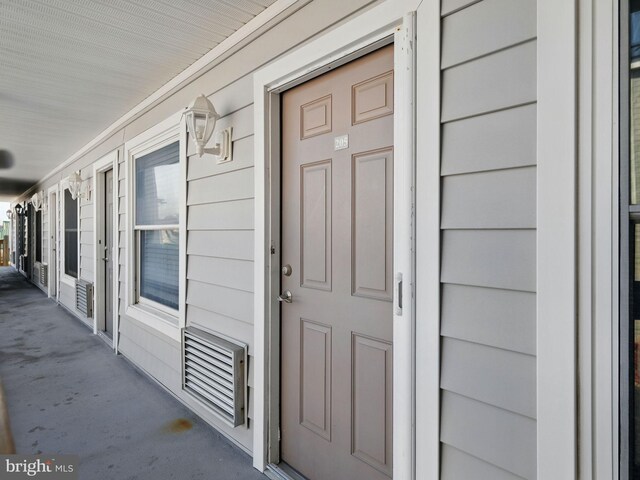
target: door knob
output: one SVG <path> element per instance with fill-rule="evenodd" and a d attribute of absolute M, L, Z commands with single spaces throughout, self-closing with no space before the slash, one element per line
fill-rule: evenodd
<path fill-rule="evenodd" d="M 292 303 L 292 295 L 290 291 L 289 290 L 285 290 L 278 298 L 278 302 Z"/>

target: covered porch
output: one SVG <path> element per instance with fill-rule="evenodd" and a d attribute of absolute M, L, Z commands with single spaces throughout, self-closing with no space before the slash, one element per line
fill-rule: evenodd
<path fill-rule="evenodd" d="M 0 267 L 0 377 L 4 385 L 8 410 L 17 454 L 74 454 L 80 457 L 79 478 L 104 479 L 118 478 L 127 479 L 254 479 L 267 478 L 251 467 L 251 458 L 186 408 L 159 385 L 135 368 L 122 355 L 114 356 L 111 348 L 71 314 L 51 300 L 12 267 Z"/>

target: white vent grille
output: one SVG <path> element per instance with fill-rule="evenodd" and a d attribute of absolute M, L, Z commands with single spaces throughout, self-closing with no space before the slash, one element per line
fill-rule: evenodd
<path fill-rule="evenodd" d="M 40 283 L 41 283 L 41 263 L 36 261 L 33 267 L 33 276 L 34 280 Z"/>
<path fill-rule="evenodd" d="M 245 382 L 246 346 L 233 343 L 215 335 L 210 334 L 196 328 L 189 327 L 183 331 L 183 388 L 208 406 L 232 426 L 237 426 L 245 423 Z"/>
<path fill-rule="evenodd" d="M 48 265 L 46 264 L 41 264 L 40 267 L 40 281 L 41 285 L 46 286 L 48 285 Z"/>
<path fill-rule="evenodd" d="M 82 313 L 87 317 L 92 317 L 93 291 L 93 284 L 81 279 L 76 281 L 76 309 Z"/>

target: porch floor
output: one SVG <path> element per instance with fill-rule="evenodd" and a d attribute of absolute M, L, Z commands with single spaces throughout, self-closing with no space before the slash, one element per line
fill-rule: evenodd
<path fill-rule="evenodd" d="M 266 479 L 251 467 L 251 458 L 191 412 L 163 389 L 137 370 L 123 358 L 114 354 L 104 341 L 93 335 L 81 321 L 53 302 L 11 267 L 0 267 L 0 373 L 6 393 L 10 420 L 17 451 L 22 454 L 75 454 L 80 456 L 79 476 L 80 480 L 123 479 L 221 479 Z"/>

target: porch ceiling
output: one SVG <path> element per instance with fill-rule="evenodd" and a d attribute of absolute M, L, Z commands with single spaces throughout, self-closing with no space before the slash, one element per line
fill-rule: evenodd
<path fill-rule="evenodd" d="M 69 157 L 124 114 L 272 4 L 275 0 L 3 0 L 0 4 L 0 200 L 9 200 L 25 190 Z"/>

